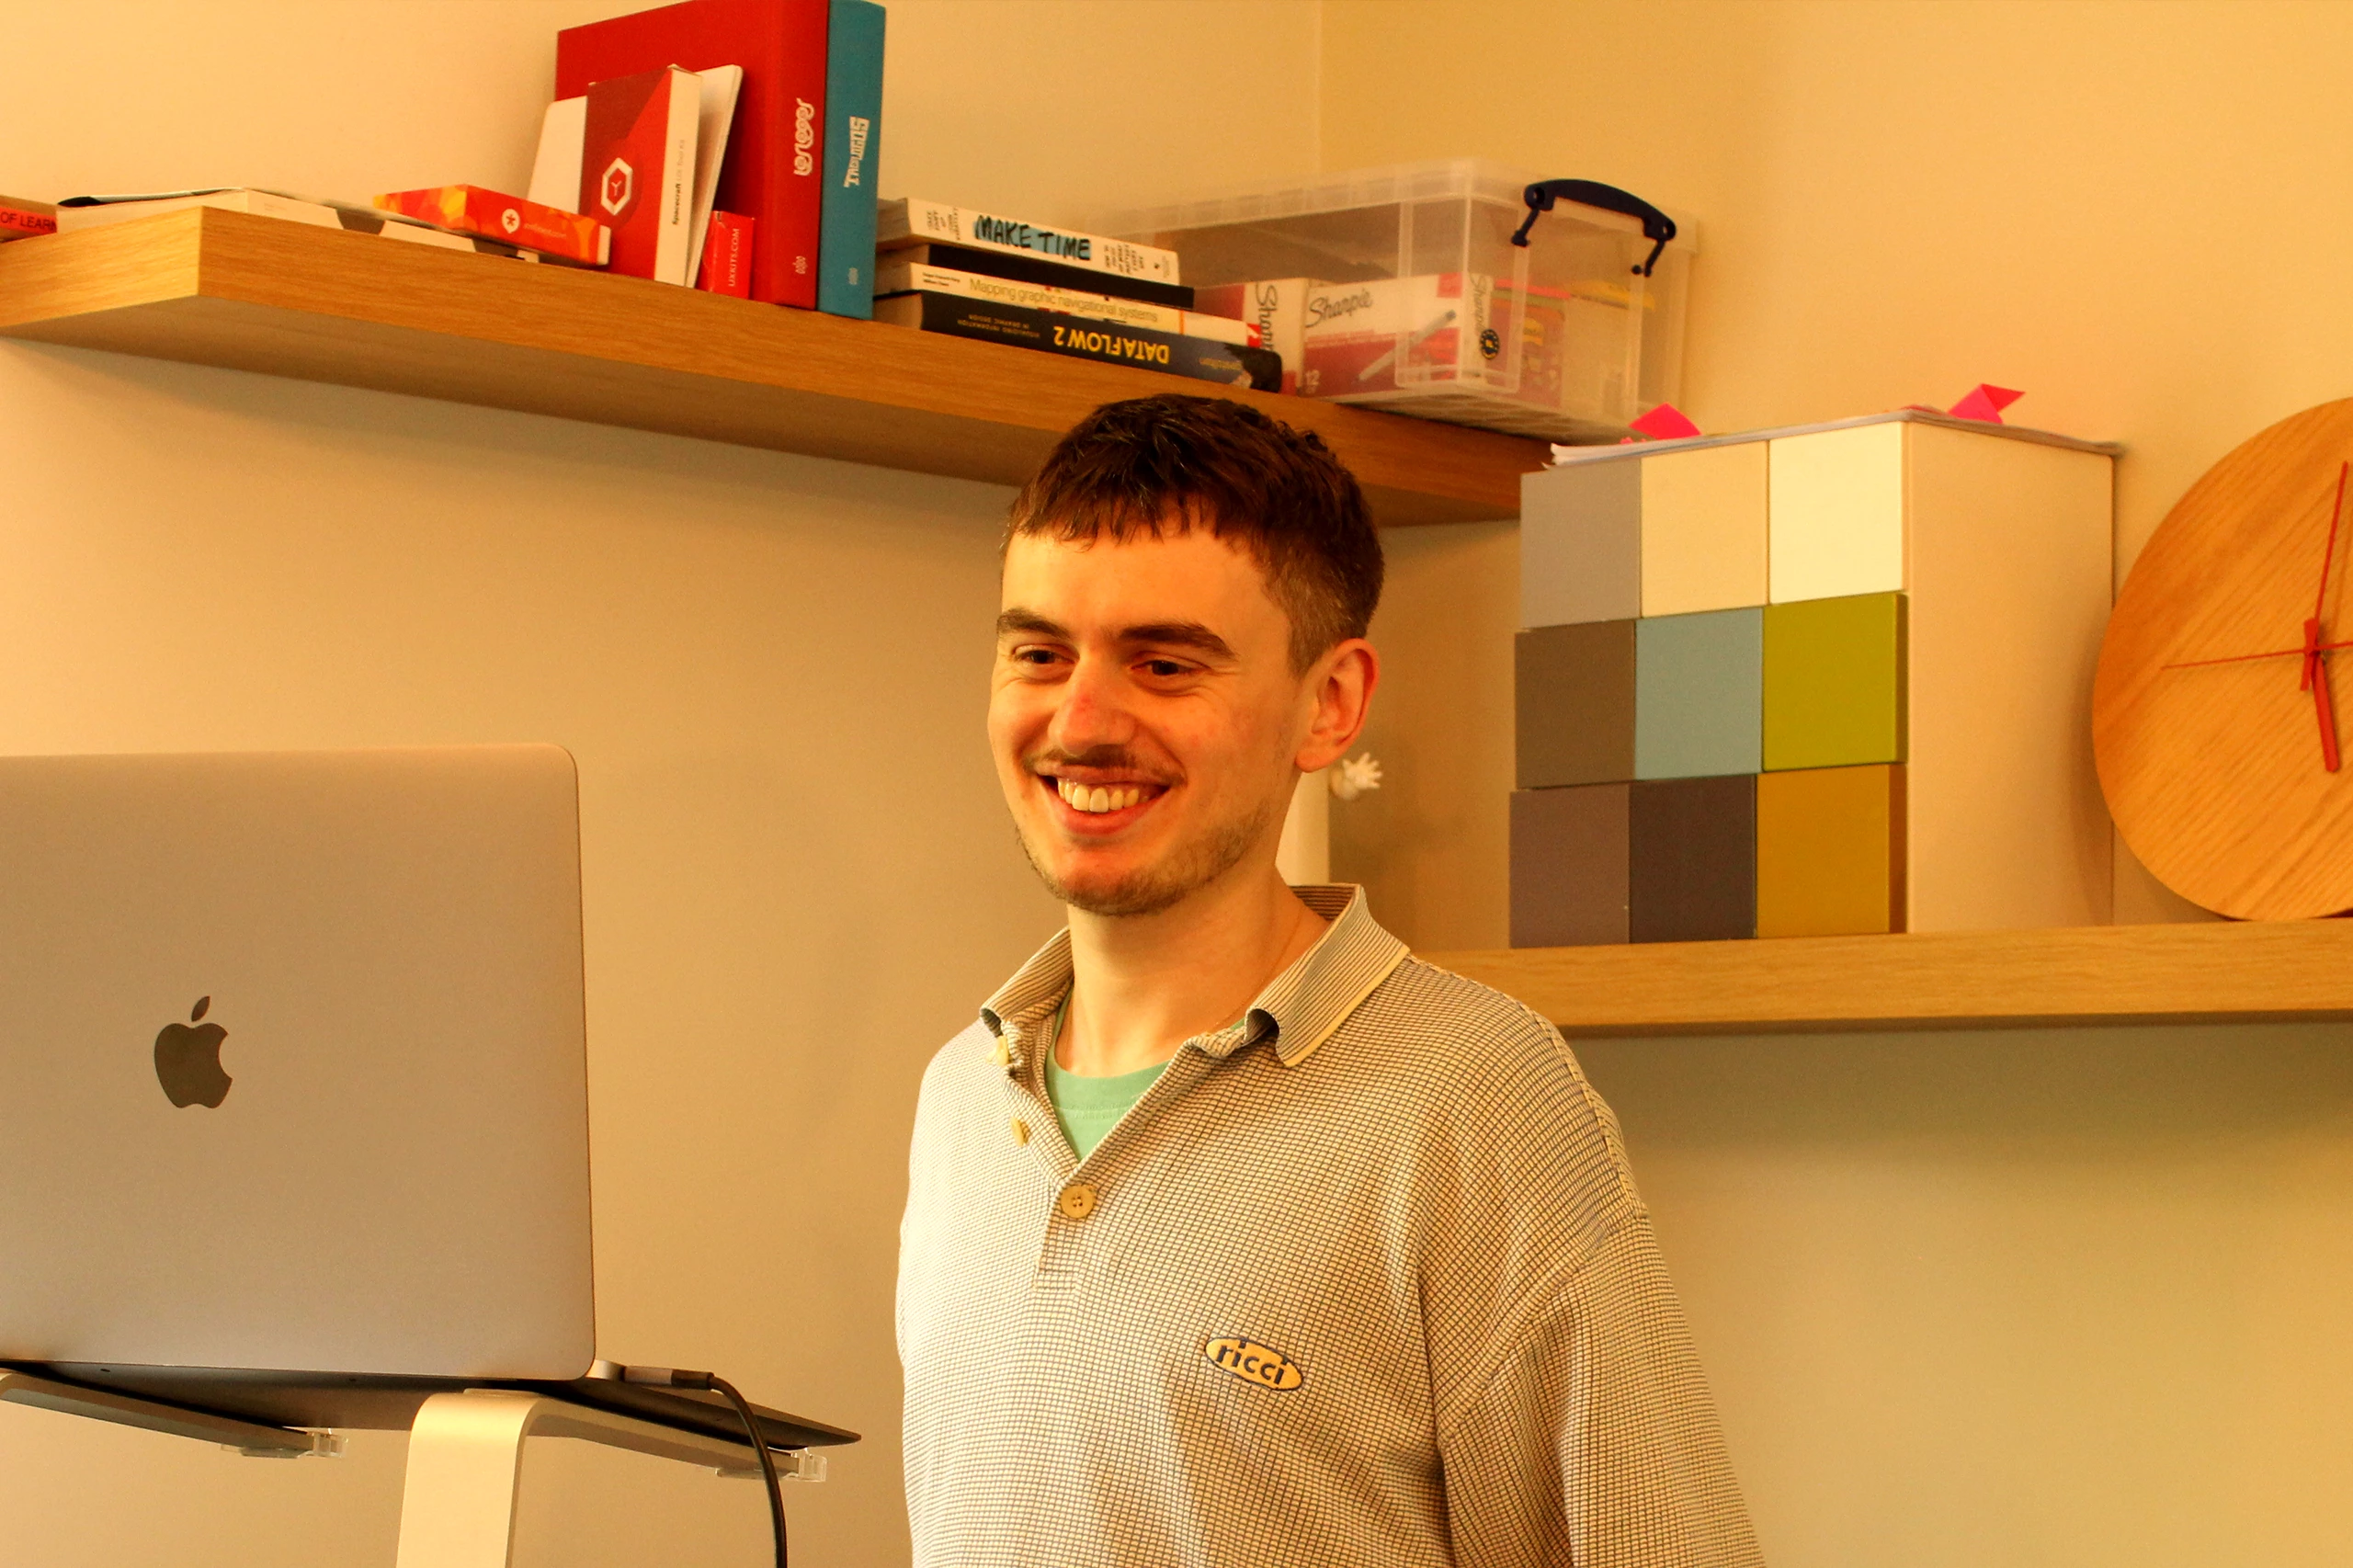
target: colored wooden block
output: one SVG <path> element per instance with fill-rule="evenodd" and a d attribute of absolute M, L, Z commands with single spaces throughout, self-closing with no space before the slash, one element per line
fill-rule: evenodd
<path fill-rule="evenodd" d="M 1906 598 L 1903 594 L 1887 593 L 1771 605 L 1763 611 L 1763 767 L 1768 771 L 1899 762 L 1905 758 L 1906 704 Z"/>
<path fill-rule="evenodd" d="M 1629 939 L 1629 784 L 1610 785 L 1516 791 L 1510 805 L 1510 944 L 1516 948 L 1624 943 Z"/>
<path fill-rule="evenodd" d="M 1767 773 L 1758 779 L 1756 797 L 1756 935 L 1764 937 L 1870 934 L 1905 929 L 1905 768 L 1899 764 Z"/>
<path fill-rule="evenodd" d="M 1636 700 L 1634 778 L 1654 778 L 1754 774 L 1761 766 L 1764 609 L 1748 608 L 1639 619 L 1636 623 Z"/>
<path fill-rule="evenodd" d="M 1894 421 L 1776 438 L 1769 443 L 1769 601 L 1774 603 L 1901 590 L 1905 586 L 1905 457 L 1907 423 Z"/>
<path fill-rule="evenodd" d="M 1521 626 L 1530 628 L 1631 619 L 1641 613 L 1641 464 L 1631 461 L 1575 461 L 1525 475 L 1522 480 L 1521 556 Z"/>
<path fill-rule="evenodd" d="M 1646 618 L 1763 605 L 1768 594 L 1768 442 L 1756 441 L 1651 456 L 1641 460 L 1641 614 Z"/>
<path fill-rule="evenodd" d="M 1636 621 L 1619 620 L 1548 627 L 1518 633 L 1515 644 L 1517 784 L 1521 790 L 1625 781 L 1634 776 Z"/>
<path fill-rule="evenodd" d="M 1638 781 L 1631 787 L 1629 811 L 1629 931 L 1633 942 L 1699 941 L 1751 937 L 1756 932 L 1756 778 L 1753 776 Z"/>
<path fill-rule="evenodd" d="M 2112 452 L 2036 432 L 1904 412 L 1847 424 L 1646 448 L 1631 446 L 1579 460 L 1574 483 L 1598 495 L 1614 469 L 1627 486 L 1614 493 L 1620 616 L 1638 610 L 1654 567 L 1663 594 L 1677 529 L 1665 522 L 1681 479 L 1664 466 L 1643 494 L 1643 470 L 1724 449 L 1766 444 L 1768 611 L 1757 766 L 1768 772 L 1903 763 L 1906 837 L 1904 926 L 1914 933 L 2098 924 L 2111 916 L 2111 838 L 2092 763 L 2086 699 L 2112 588 Z M 1883 597 L 1873 656 L 1820 658 L 1824 673 L 1792 710 L 1775 654 L 1784 606 L 1900 594 L 1900 665 L 1890 654 Z M 1721 765 L 1654 756 L 1638 689 L 1634 702 L 1635 764 L 1665 768 Z M 1632 598 L 1626 598 L 1626 561 L 1636 562 Z M 1631 554 L 1625 518 L 1635 519 Z"/>

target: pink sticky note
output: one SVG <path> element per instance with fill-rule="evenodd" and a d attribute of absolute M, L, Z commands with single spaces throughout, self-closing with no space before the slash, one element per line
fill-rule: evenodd
<path fill-rule="evenodd" d="M 2001 411 L 2015 403 L 2023 395 L 2021 392 L 1984 383 L 1977 386 L 1947 411 L 1955 417 L 2002 424 Z"/>
<path fill-rule="evenodd" d="M 1664 440 L 1699 436 L 1702 433 L 1696 425 L 1671 404 L 1662 403 L 1631 423 L 1631 428 L 1651 438 Z"/>

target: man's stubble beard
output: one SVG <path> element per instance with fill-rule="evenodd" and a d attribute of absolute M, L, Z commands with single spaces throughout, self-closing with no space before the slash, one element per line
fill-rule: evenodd
<path fill-rule="evenodd" d="M 1099 892 L 1084 892 L 1063 882 L 1036 850 L 1017 816 L 1015 822 L 1016 838 L 1036 873 L 1055 899 L 1087 914 L 1107 917 L 1143 916 L 1162 913 L 1230 871 L 1265 834 L 1279 810 L 1288 810 L 1288 797 L 1268 801 L 1253 816 L 1219 824 L 1198 842 L 1181 849 L 1162 865 L 1142 868 Z"/>

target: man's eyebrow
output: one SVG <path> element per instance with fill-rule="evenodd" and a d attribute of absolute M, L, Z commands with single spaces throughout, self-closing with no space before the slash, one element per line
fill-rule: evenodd
<path fill-rule="evenodd" d="M 1165 621 L 1137 624 L 1122 629 L 1119 640 L 1124 643 L 1189 649 L 1211 658 L 1230 660 L 1235 657 L 1229 642 L 1199 621 Z M 999 637 L 1020 634 L 1040 636 L 1067 642 L 1076 641 L 1066 628 L 1036 611 L 1017 607 L 1001 612 L 995 624 Z"/>
<path fill-rule="evenodd" d="M 1231 659 L 1234 656 L 1231 646 L 1220 636 L 1205 625 L 1193 621 L 1150 622 L 1129 627 L 1122 631 L 1120 639 L 1123 642 L 1188 648 L 1211 657 Z"/>
<path fill-rule="evenodd" d="M 1066 629 L 1038 612 L 1017 607 L 1001 613 L 996 621 L 996 631 L 999 636 L 1017 633 L 1028 633 L 1067 641 L 1071 638 Z"/>

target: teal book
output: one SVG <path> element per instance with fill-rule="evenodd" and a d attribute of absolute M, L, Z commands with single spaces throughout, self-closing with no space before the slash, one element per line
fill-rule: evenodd
<path fill-rule="evenodd" d="M 824 178 L 819 249 L 818 309 L 826 312 L 870 320 L 872 313 L 885 23 L 885 7 L 870 0 L 831 0 L 824 133 Z"/>

